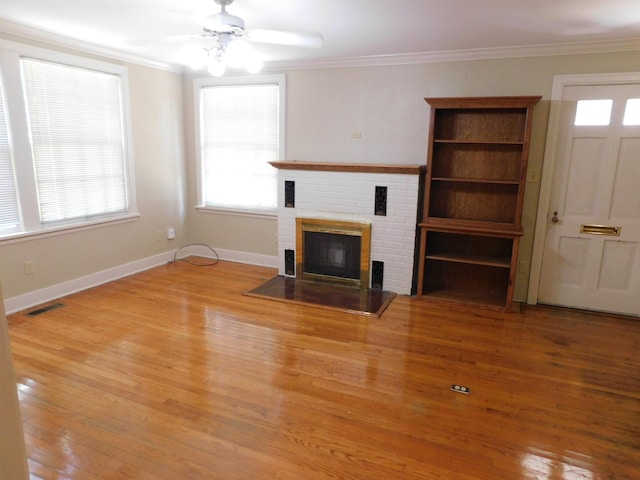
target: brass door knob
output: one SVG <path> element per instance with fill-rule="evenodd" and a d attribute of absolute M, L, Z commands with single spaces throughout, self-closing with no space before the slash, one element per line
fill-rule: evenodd
<path fill-rule="evenodd" d="M 555 224 L 556 222 L 557 224 L 559 220 L 558 213 L 557 211 L 554 211 L 551 221 Z"/>

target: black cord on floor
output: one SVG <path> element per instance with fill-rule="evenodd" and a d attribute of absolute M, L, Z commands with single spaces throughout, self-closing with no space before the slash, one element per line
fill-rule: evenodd
<path fill-rule="evenodd" d="M 201 243 L 195 243 L 191 244 L 185 245 L 179 248 L 175 251 L 173 259 L 170 263 L 176 264 L 177 261 L 182 261 L 191 265 L 200 266 L 211 266 L 216 265 L 219 261 L 219 257 L 215 249 L 207 244 Z M 179 252 L 184 249 L 193 246 L 203 246 L 208 248 L 214 255 L 216 259 L 211 262 L 203 263 L 191 261 L 188 257 L 182 258 L 178 258 Z"/>

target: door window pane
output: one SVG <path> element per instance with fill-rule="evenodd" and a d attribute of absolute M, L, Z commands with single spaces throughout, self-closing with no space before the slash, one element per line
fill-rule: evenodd
<path fill-rule="evenodd" d="M 605 126 L 610 124 L 611 111 L 613 102 L 611 99 L 604 99 L 600 100 L 578 100 L 576 114 L 574 125 L 579 126 Z"/>
<path fill-rule="evenodd" d="M 623 125 L 628 126 L 640 125 L 640 99 L 628 99 L 626 103 L 625 112 L 624 114 Z"/>

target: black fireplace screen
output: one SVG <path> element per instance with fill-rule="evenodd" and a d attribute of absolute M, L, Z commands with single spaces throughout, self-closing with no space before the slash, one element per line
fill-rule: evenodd
<path fill-rule="evenodd" d="M 303 272 L 313 274 L 356 280 L 360 279 L 361 251 L 361 236 L 311 231 L 304 231 L 304 245 Z"/>

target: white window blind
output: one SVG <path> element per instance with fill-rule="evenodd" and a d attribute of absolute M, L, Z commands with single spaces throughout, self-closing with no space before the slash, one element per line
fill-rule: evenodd
<path fill-rule="evenodd" d="M 73 219 L 86 218 L 127 211 L 127 189 L 121 84 L 119 75 L 26 58 L 21 58 L 21 63 L 34 164 L 41 222 L 46 223 Z"/>
<path fill-rule="evenodd" d="M 0 82 L 0 234 L 17 230 L 20 224 L 20 215 L 12 157 L 11 145 L 9 139 L 8 125 L 5 106 L 5 96 L 1 80 Z"/>
<path fill-rule="evenodd" d="M 231 85 L 202 87 L 200 100 L 202 182 L 202 194 L 205 206 L 257 209 L 275 208 L 277 204 L 277 170 L 267 162 L 280 160 L 280 88 L 278 84 L 253 84 L 249 85 Z"/>

